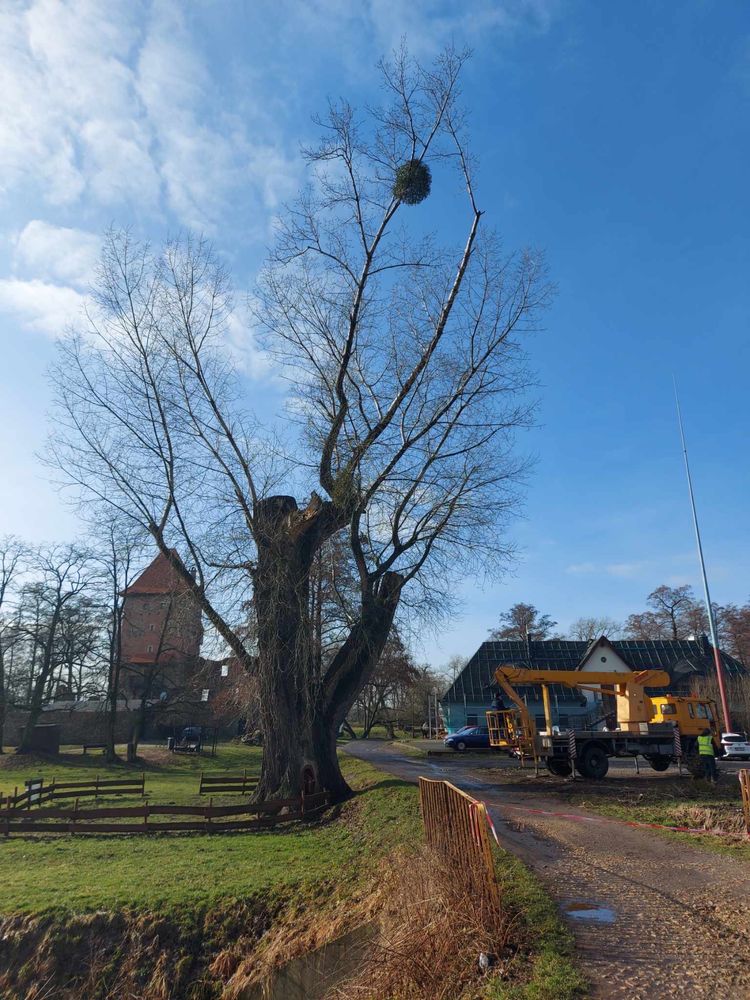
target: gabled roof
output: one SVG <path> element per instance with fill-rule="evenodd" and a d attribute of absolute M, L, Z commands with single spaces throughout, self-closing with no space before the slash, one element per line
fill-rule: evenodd
<path fill-rule="evenodd" d="M 449 703 L 484 703 L 491 699 L 495 668 L 505 663 L 536 669 L 576 670 L 595 643 L 573 640 L 503 640 L 484 642 L 445 693 L 441 701 Z M 615 640 L 608 644 L 634 670 L 657 668 L 666 669 L 675 680 L 691 674 L 700 675 L 713 671 L 713 650 L 704 637 L 698 640 Z M 562 686 L 552 685 L 550 689 L 559 702 L 580 702 L 580 693 Z M 745 671 L 740 663 L 722 651 L 721 657 L 728 676 L 744 675 Z M 539 699 L 538 689 L 522 686 L 519 691 L 535 700 Z"/>
<path fill-rule="evenodd" d="M 609 650 L 616 654 L 624 662 L 632 669 L 634 669 L 627 659 L 623 652 L 615 648 L 612 642 L 604 635 L 591 641 L 582 656 L 576 669 L 582 669 L 584 665 L 592 656 L 598 650 Z M 603 667 L 599 669 L 608 669 L 608 667 Z"/>
<path fill-rule="evenodd" d="M 184 580 L 173 567 L 165 555 L 160 552 L 145 570 L 141 574 L 123 593 L 128 594 L 160 594 L 181 593 L 186 591 L 187 586 Z M 171 553 L 176 559 L 180 558 L 176 550 L 172 549 Z"/>

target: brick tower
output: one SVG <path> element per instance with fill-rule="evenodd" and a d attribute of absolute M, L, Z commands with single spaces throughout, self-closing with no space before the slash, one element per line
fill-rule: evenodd
<path fill-rule="evenodd" d="M 198 662 L 203 633 L 200 609 L 184 581 L 161 552 L 124 593 L 121 657 L 122 666 L 120 688 L 123 695 L 129 699 L 141 697 L 145 693 L 149 699 L 169 698 L 181 694 L 190 687 Z"/>

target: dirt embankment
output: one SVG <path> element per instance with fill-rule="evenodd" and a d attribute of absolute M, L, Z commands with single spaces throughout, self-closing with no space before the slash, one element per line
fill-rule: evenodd
<path fill-rule="evenodd" d="M 10 916 L 0 920 L 0 997 L 4 1000 L 179 1000 L 242 1000 L 284 963 L 318 949 L 372 919 L 383 900 L 371 887 L 339 899 L 334 880 L 311 888 L 288 889 L 286 893 L 238 901 L 227 900 L 210 909 L 156 913 L 124 910 L 38 916 Z"/>
<path fill-rule="evenodd" d="M 123 911 L 68 915 L 6 917 L 0 923 L 0 995 L 6 1000 L 106 1000 L 123 997 L 138 997 L 144 1000 L 206 1000 L 219 996 L 238 964 L 240 954 L 250 954 L 276 921 L 284 902 L 258 899 L 201 912 L 160 915 Z"/>

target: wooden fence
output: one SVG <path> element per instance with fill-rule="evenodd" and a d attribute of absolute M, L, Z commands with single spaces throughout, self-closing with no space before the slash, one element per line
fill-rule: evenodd
<path fill-rule="evenodd" d="M 20 792 L 17 787 L 11 795 L 5 796 L 0 792 L 0 809 L 4 812 L 29 809 L 33 806 L 41 806 L 46 802 L 62 799 L 78 798 L 92 796 L 96 798 L 123 795 L 137 795 L 143 797 L 145 790 L 145 772 L 137 778 L 126 778 L 102 779 L 97 774 L 93 780 L 89 779 L 80 781 L 60 781 L 54 778 L 47 782 L 41 778 L 26 782 L 26 788 Z"/>
<path fill-rule="evenodd" d="M 750 835 L 750 770 L 742 769 L 738 773 L 741 788 L 743 809 L 745 826 L 747 834 Z"/>
<path fill-rule="evenodd" d="M 328 793 L 316 793 L 298 798 L 248 804 L 216 805 L 211 801 L 205 806 L 158 804 L 145 803 L 139 806 L 80 808 L 77 800 L 73 810 L 43 806 L 31 812 L 21 811 L 6 811 L 0 815 L 0 831 L 6 836 L 19 833 L 96 834 L 112 833 L 135 834 L 166 832 L 196 832 L 209 833 L 259 829 L 302 819 L 318 812 L 328 804 Z M 182 820 L 153 821 L 160 816 L 192 817 Z M 127 822 L 110 822 L 121 819 Z"/>
<path fill-rule="evenodd" d="M 258 783 L 258 778 L 254 776 L 249 777 L 244 769 L 242 774 L 215 774 L 207 775 L 201 771 L 199 794 L 216 794 L 226 792 L 246 793 L 254 791 Z"/>
<path fill-rule="evenodd" d="M 433 780 L 419 777 L 420 805 L 427 844 L 441 854 L 452 868 L 469 882 L 471 889 L 478 894 L 487 895 L 494 905 L 499 906 L 500 895 L 488 830 L 488 821 L 485 806 L 447 781 Z"/>

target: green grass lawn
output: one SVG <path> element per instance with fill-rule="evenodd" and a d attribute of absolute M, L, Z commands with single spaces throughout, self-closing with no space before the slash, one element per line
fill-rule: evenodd
<path fill-rule="evenodd" d="M 212 904 L 222 898 L 245 898 L 264 891 L 278 891 L 337 878 L 343 882 L 368 869 L 393 848 L 419 840 L 419 815 L 414 788 L 385 776 L 357 760 L 345 757 L 343 763 L 348 779 L 362 794 L 343 807 L 340 819 L 328 818 L 321 823 L 292 825 L 269 832 L 205 835 L 102 836 L 98 837 L 46 836 L 0 840 L 0 878 L 3 913 L 95 910 L 120 908 L 155 909 Z M 216 758 L 171 757 L 161 764 L 152 760 L 146 767 L 146 788 L 150 800 L 162 802 L 199 802 L 197 791 L 200 770 L 223 772 L 259 769 L 261 750 L 228 744 L 220 747 Z M 71 780 L 95 774 L 122 775 L 124 768 L 90 764 L 88 758 L 64 763 L 16 765 L 0 770 L 0 785 L 22 784 L 23 777 L 54 776 Z M 240 802 L 241 796 L 222 796 L 222 800 Z M 122 796 L 121 804 L 139 800 Z"/>
<path fill-rule="evenodd" d="M 0 839 L 0 917 L 28 914 L 55 916 L 61 943 L 65 943 L 66 921 L 84 914 L 123 911 L 171 917 L 176 926 L 199 925 L 201 914 L 235 913 L 246 901 L 261 900 L 267 912 L 324 912 L 325 906 L 362 898 L 382 872 L 383 861 L 395 853 L 403 861 L 423 841 L 416 786 L 379 772 L 369 764 L 346 755 L 341 758 L 344 772 L 356 795 L 315 822 L 293 824 L 267 832 L 212 835 L 92 836 L 41 836 Z M 484 987 L 487 1000 L 568 1000 L 580 996 L 581 982 L 571 958 L 572 942 L 545 891 L 518 860 L 500 851 L 497 860 L 504 895 L 515 925 L 525 927 L 520 980 L 512 987 L 488 980 Z M 147 795 L 152 802 L 197 802 L 199 771 L 254 773 L 259 769 L 262 750 L 232 744 L 219 746 L 217 758 L 174 757 L 154 748 L 143 748 Z M 0 787 L 7 792 L 28 777 L 69 779 L 140 772 L 141 767 L 105 766 L 100 758 L 70 754 L 52 763 L 9 757 L 0 762 Z"/>
<path fill-rule="evenodd" d="M 42 777 L 46 782 L 56 778 L 62 781 L 94 780 L 96 775 L 102 778 L 116 778 L 139 777 L 145 771 L 145 791 L 147 800 L 161 803 L 206 804 L 209 797 L 198 795 L 200 773 L 241 773 L 246 768 L 248 776 L 259 774 L 262 755 L 262 749 L 231 743 L 218 745 L 216 756 L 191 754 L 172 754 L 162 747 L 141 746 L 139 763 L 130 765 L 123 763 L 106 765 L 100 752 L 83 754 L 81 750 L 63 747 L 59 758 L 45 758 L 7 754 L 0 758 L 0 790 L 8 795 L 16 786 L 22 792 L 25 780 Z M 108 801 L 105 796 L 99 796 L 97 803 L 116 801 L 123 805 L 139 803 L 140 799 L 133 796 L 117 796 Z M 80 803 L 94 805 L 94 797 L 85 797 Z M 237 799 L 215 796 L 215 801 L 231 801 Z M 54 803 L 62 806 L 66 806 L 65 800 Z M 123 756 L 126 748 L 120 747 Z"/>

